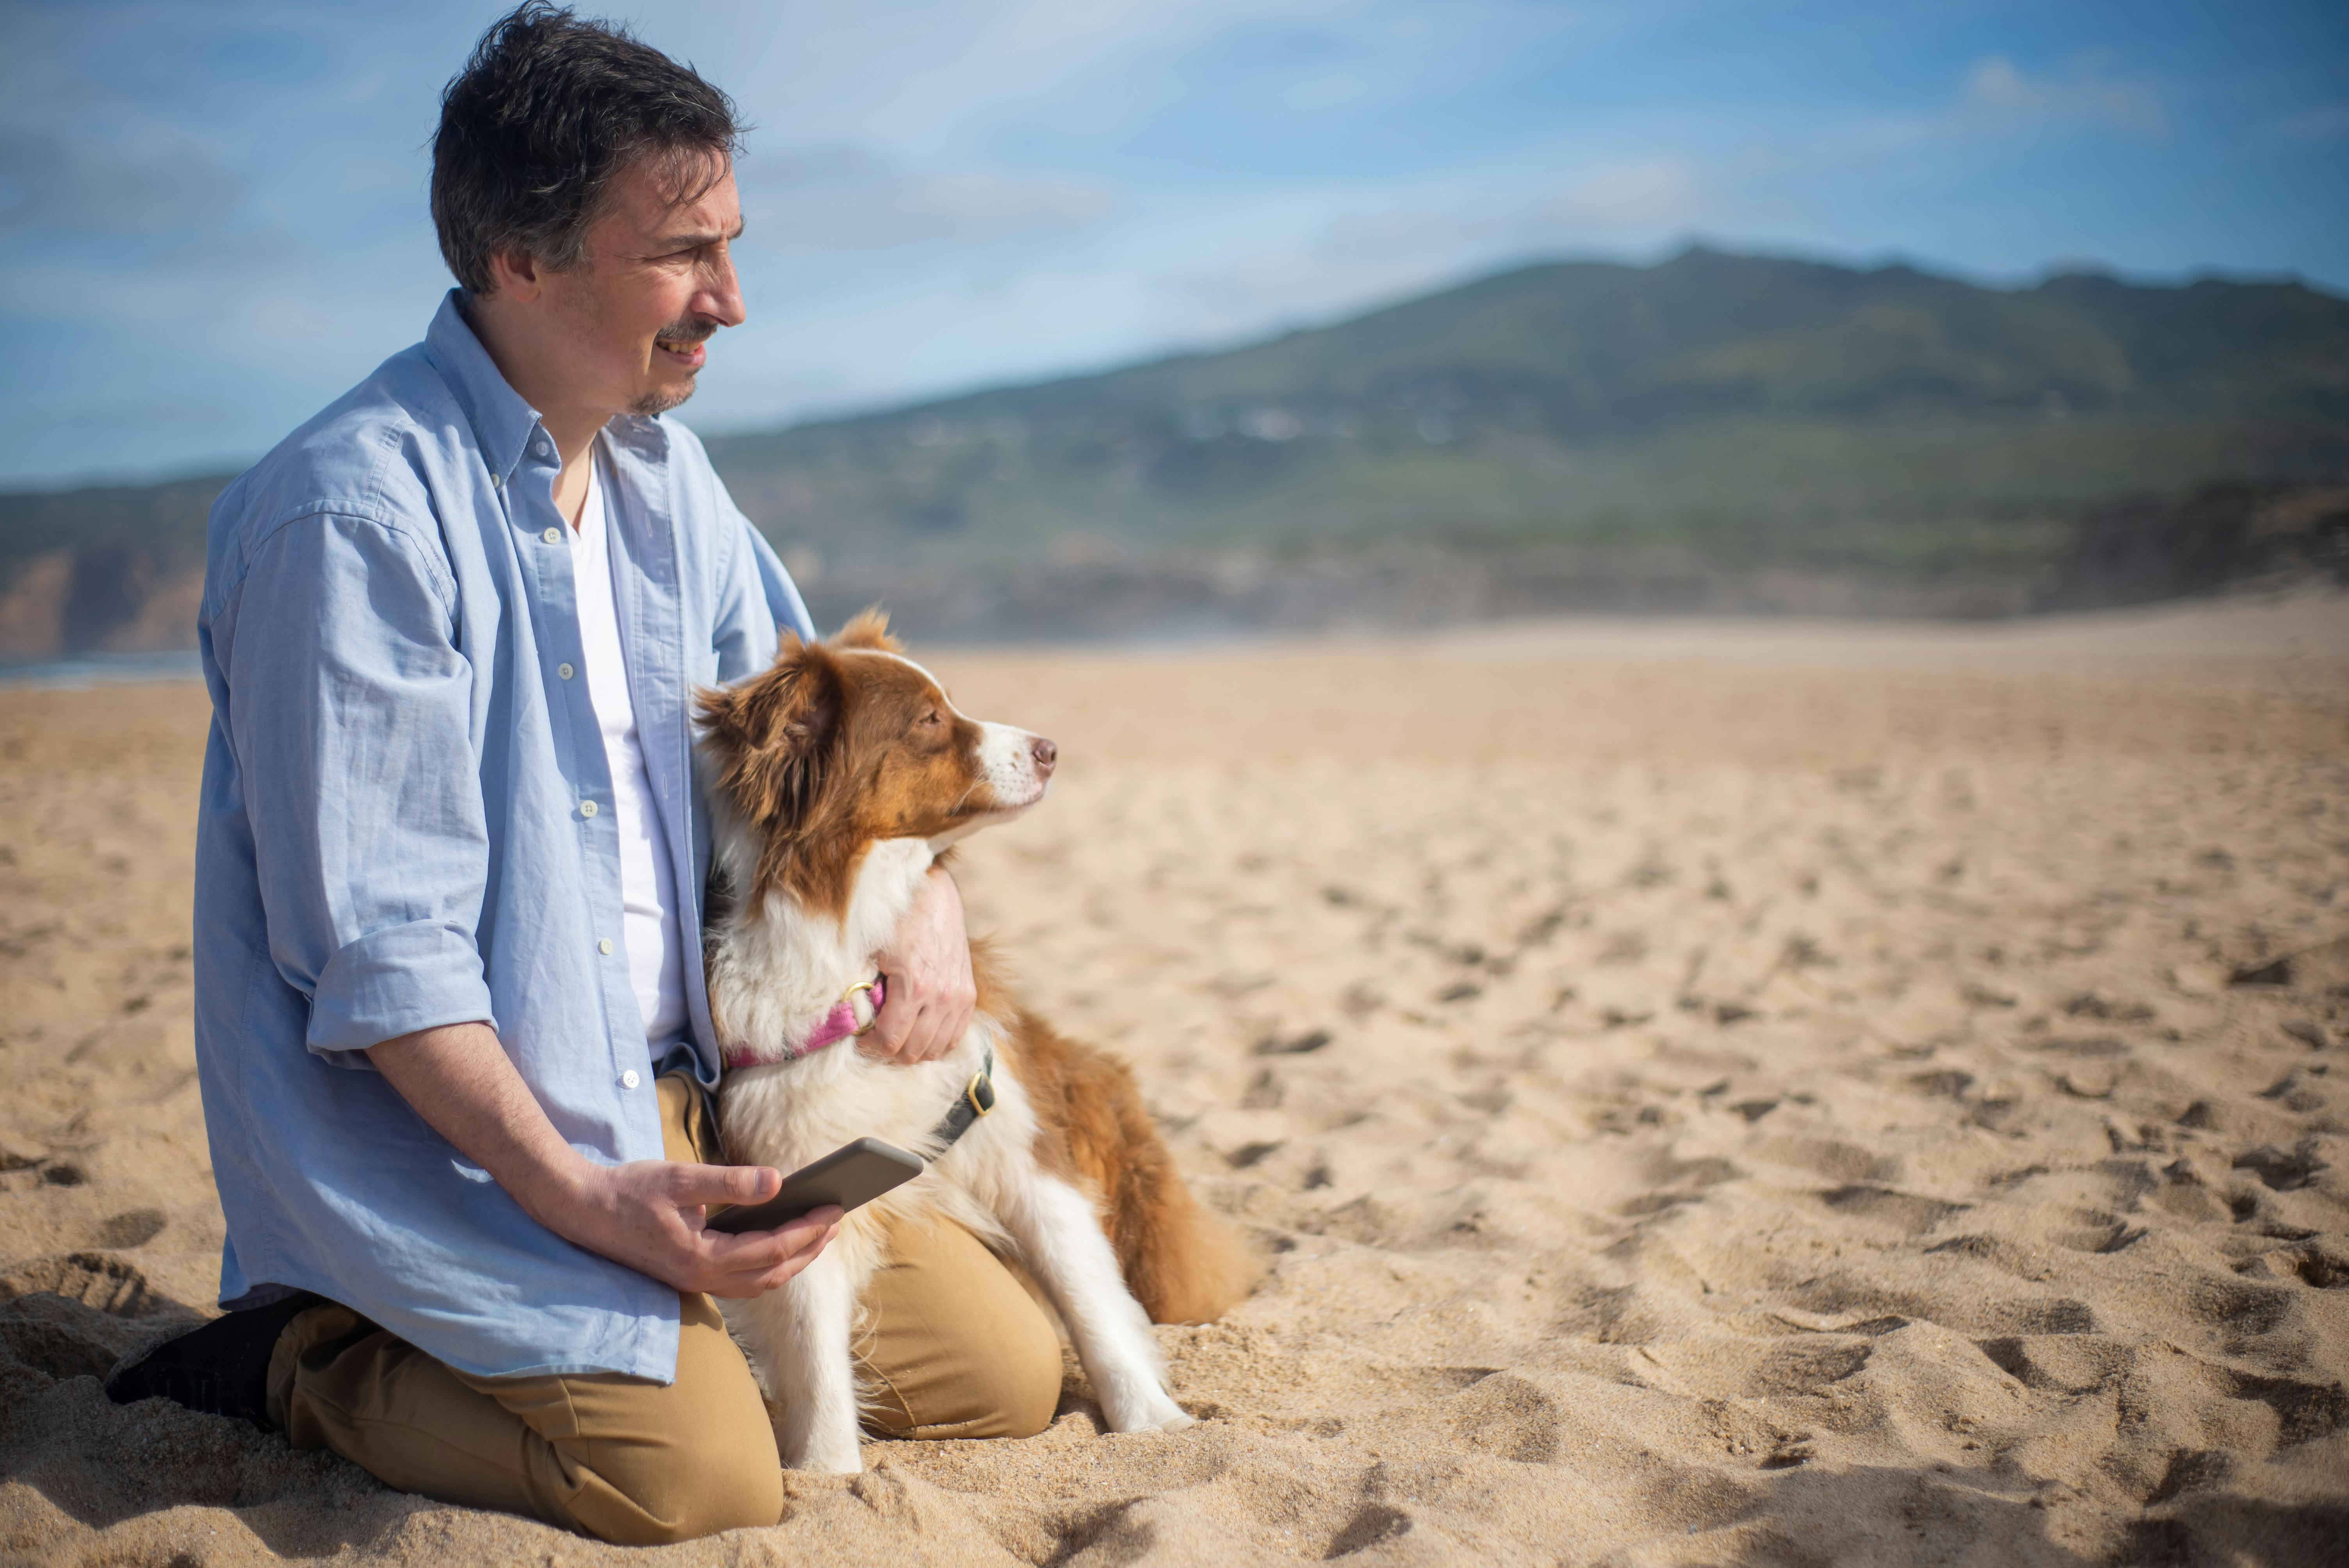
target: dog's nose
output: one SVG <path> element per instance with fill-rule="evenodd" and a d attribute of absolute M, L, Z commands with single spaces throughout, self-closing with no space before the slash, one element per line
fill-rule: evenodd
<path fill-rule="evenodd" d="M 1046 738 L 1036 737 L 1031 739 L 1030 749 L 1036 770 L 1040 775 L 1050 775 L 1055 767 L 1057 757 L 1057 748 L 1054 742 Z"/>

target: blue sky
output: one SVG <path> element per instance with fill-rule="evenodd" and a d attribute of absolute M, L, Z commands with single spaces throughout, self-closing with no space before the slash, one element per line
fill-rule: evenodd
<path fill-rule="evenodd" d="M 1255 336 L 1543 255 L 1655 258 L 1689 241 L 1857 260 L 1894 257 L 2003 283 L 2086 262 L 2144 276 L 2289 273 L 2349 290 L 2349 5 L 2291 4 L 1642 0 L 858 0 L 853 4 L 698 2 L 605 8 L 731 91 L 758 127 L 740 170 L 750 232 L 740 251 L 752 319 L 719 339 L 687 419 L 709 433 Z M 0 364 L 0 486 L 233 467 L 252 458 L 422 330 L 446 284 L 425 210 L 426 153 L 440 87 L 500 5 L 478 4 L 0 3 L 0 311 L 13 348 Z"/>

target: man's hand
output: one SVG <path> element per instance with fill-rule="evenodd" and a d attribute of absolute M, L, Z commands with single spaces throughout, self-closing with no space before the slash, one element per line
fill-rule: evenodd
<path fill-rule="evenodd" d="M 730 1296 L 751 1296 L 781 1284 L 813 1260 L 835 1233 L 842 1211 L 828 1205 L 775 1230 L 731 1235 L 704 1227 L 707 1204 L 762 1202 L 780 1190 L 781 1175 L 771 1168 L 713 1166 L 648 1160 L 610 1168 L 586 1160 L 559 1136 L 487 1024 L 470 1023 L 427 1029 L 370 1047 L 367 1057 L 427 1123 L 482 1168 L 534 1219 L 565 1239 L 678 1289 Z"/>
<path fill-rule="evenodd" d="M 584 1160 L 554 1186 L 561 1191 L 543 1214 L 533 1202 L 516 1196 L 536 1218 L 573 1242 L 679 1289 L 729 1297 L 752 1297 L 779 1286 L 812 1261 L 836 1234 L 842 1210 L 827 1205 L 774 1230 L 731 1234 L 705 1228 L 707 1204 L 761 1202 L 780 1189 L 781 1175 L 771 1168 L 716 1166 L 647 1161 L 610 1168 Z"/>
<path fill-rule="evenodd" d="M 975 1010 L 976 990 L 962 904 L 953 879 L 941 868 L 933 868 L 889 946 L 876 956 L 886 983 L 885 1002 L 871 1030 L 857 1044 L 871 1057 L 908 1065 L 934 1059 L 949 1053 L 963 1037 Z"/>

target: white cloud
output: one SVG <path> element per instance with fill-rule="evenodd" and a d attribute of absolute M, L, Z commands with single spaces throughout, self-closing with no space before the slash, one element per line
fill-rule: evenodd
<path fill-rule="evenodd" d="M 1424 191 L 1415 200 L 1375 211 L 1347 211 L 1328 225 L 1317 247 L 1330 257 L 1451 258 L 1464 252 L 1511 252 L 1535 248 L 1640 242 L 1717 220 L 1724 209 L 1694 161 L 1685 156 L 1662 154 L 1592 165 L 1563 180 L 1494 189 L 1464 200 L 1445 191 Z"/>
<path fill-rule="evenodd" d="M 2349 103 L 2332 103 L 2316 107 L 2289 118 L 2278 128 L 2285 138 L 2298 141 L 2322 142 L 2349 138 Z"/>
<path fill-rule="evenodd" d="M 1444 264 L 1426 255 L 1308 245 L 1226 257 L 1189 273 L 1154 280 L 1152 314 L 1173 329 L 1166 335 L 1174 341 L 1204 347 L 1236 341 L 1278 325 L 1331 318 L 1410 292 L 1445 274 Z"/>
<path fill-rule="evenodd" d="M 1537 204 L 1534 222 L 1539 228 L 1610 235 L 1689 226 L 1702 222 L 1718 209 L 1703 176 L 1686 157 L 1657 156 L 1596 168 L 1565 185 Z"/>
<path fill-rule="evenodd" d="M 1186 98 L 1197 85 L 1185 66 L 1232 28 L 1342 20 L 1376 7 L 1357 0 L 867 0 L 856 5 L 778 6 L 762 0 L 679 3 L 629 6 L 648 42 L 699 64 L 725 84 L 769 134 L 794 143 L 843 140 L 925 165 L 967 158 L 974 143 L 1043 108 L 1056 122 L 1073 118 L 1097 138 L 1110 139 Z"/>
<path fill-rule="evenodd" d="M 1973 124 L 2005 125 L 2027 120 L 2067 119 L 2102 120 L 2128 130 L 2158 135 L 2167 125 L 2162 107 L 2149 88 L 2142 84 L 2115 82 L 2083 74 L 2062 77 L 2028 77 L 2005 57 L 1992 56 L 1976 62 L 1963 77 L 1961 119 Z"/>
<path fill-rule="evenodd" d="M 837 145 L 750 153 L 738 169 L 747 219 L 759 226 L 758 242 L 781 253 L 802 255 L 841 253 L 925 244 L 945 244 L 1083 227 L 1108 215 L 1115 206 L 1115 192 L 1098 182 L 984 169 L 918 172 L 866 148 Z"/>
<path fill-rule="evenodd" d="M 243 190 L 244 180 L 186 139 L 150 148 L 109 148 L 37 129 L 0 126 L 0 234 L 25 233 L 41 236 L 50 245 L 72 236 L 135 234 L 210 226 Z"/>

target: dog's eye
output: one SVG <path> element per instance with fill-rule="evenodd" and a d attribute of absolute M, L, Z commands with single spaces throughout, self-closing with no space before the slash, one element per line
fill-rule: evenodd
<path fill-rule="evenodd" d="M 944 723 L 943 715 L 936 709 L 929 711 L 918 721 L 921 727 L 927 728 L 936 727 Z"/>

